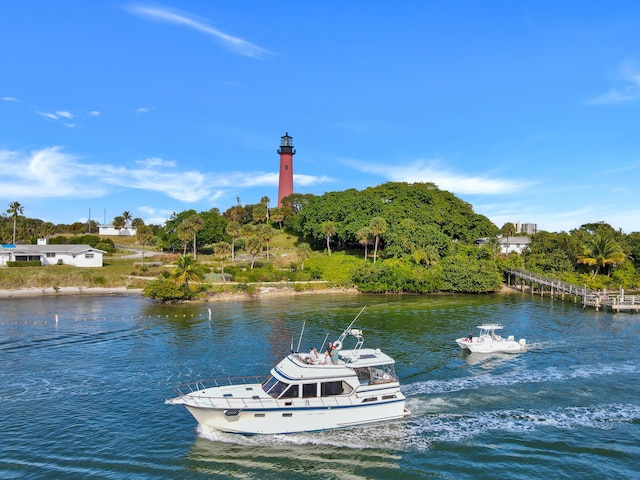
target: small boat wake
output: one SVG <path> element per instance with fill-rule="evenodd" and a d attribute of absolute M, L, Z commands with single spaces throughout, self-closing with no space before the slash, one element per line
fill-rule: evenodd
<path fill-rule="evenodd" d="M 582 378 L 586 379 L 609 375 L 635 374 L 640 372 L 640 365 L 629 363 L 623 364 L 608 364 L 580 365 L 566 368 L 552 367 L 536 371 L 520 369 L 498 375 L 490 373 L 485 373 L 474 376 L 442 381 L 438 380 L 419 382 L 404 385 L 401 389 L 406 396 L 449 393 L 465 390 L 475 390 L 490 386 L 498 386 L 502 387 L 514 385 L 530 384 L 550 382 L 562 382 Z"/>

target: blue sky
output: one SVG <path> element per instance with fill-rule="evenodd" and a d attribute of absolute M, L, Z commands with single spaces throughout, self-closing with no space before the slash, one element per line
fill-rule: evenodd
<path fill-rule="evenodd" d="M 26 216 L 59 223 L 93 220 L 107 223 L 126 210 L 150 223 L 163 223 L 174 211 L 220 209 L 258 202 L 264 195 L 277 202 L 278 145 L 288 131 L 298 152 L 294 158 L 294 191 L 313 194 L 379 185 L 388 181 L 431 182 L 459 197 L 500 227 L 506 222 L 536 223 L 541 231 L 568 231 L 585 223 L 604 221 L 625 232 L 640 231 L 640 3 L 633 1 L 595 2 L 543 1 L 266 2 L 262 1 L 171 1 L 156 3 L 4 0 L 0 6 L 0 205 L 20 201 Z"/>

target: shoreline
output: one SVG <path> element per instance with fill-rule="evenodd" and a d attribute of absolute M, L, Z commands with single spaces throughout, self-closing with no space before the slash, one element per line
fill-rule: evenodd
<path fill-rule="evenodd" d="M 120 295 L 124 294 L 139 295 L 143 293 L 143 289 L 133 289 L 125 287 L 59 287 L 58 289 L 50 288 L 33 288 L 11 289 L 0 289 L 0 298 L 26 298 L 38 296 L 81 295 Z"/>
<path fill-rule="evenodd" d="M 96 295 L 143 295 L 143 288 L 113 287 L 81 287 L 40 288 L 0 289 L 0 298 L 27 298 L 41 296 Z M 363 293 L 354 287 L 331 287 L 319 289 L 297 290 L 290 287 L 276 286 L 262 286 L 255 293 L 239 292 L 219 292 L 210 294 L 207 300 L 200 303 L 218 302 L 232 300 L 253 299 L 263 297 L 291 296 L 300 295 L 327 294 L 336 294 L 343 293 L 356 294 Z M 500 289 L 492 294 L 515 293 L 520 293 L 516 290 L 503 285 Z"/>

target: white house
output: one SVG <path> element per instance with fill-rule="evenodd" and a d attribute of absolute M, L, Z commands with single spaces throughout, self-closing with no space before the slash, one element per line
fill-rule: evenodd
<path fill-rule="evenodd" d="M 531 240 L 529 236 L 506 236 L 496 238 L 500 246 L 501 253 L 505 255 L 514 252 L 521 254 L 525 249 L 529 247 Z M 486 237 L 474 240 L 474 243 L 481 246 L 487 243 L 490 239 Z"/>
<path fill-rule="evenodd" d="M 41 243 L 37 245 L 24 245 L 0 244 L 0 267 L 6 266 L 8 262 L 31 261 L 40 261 L 41 265 L 45 266 L 50 265 L 70 265 L 78 267 L 103 267 L 103 256 L 106 252 L 92 247 L 88 245 L 49 245 Z"/>
<path fill-rule="evenodd" d="M 104 236 L 135 236 L 137 231 L 136 227 L 128 225 L 120 229 L 116 229 L 113 225 L 99 225 L 99 235 Z"/>

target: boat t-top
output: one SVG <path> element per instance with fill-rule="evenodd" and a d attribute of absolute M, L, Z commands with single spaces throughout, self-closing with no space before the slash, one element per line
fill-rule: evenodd
<path fill-rule="evenodd" d="M 167 404 L 184 405 L 200 425 L 220 431 L 245 434 L 277 434 L 326 430 L 402 418 L 410 413 L 405 408 L 405 397 L 400 390 L 399 380 L 394 369 L 394 360 L 379 349 L 362 348 L 364 342 L 362 330 L 351 328 L 363 309 L 333 344 L 333 348 L 317 358 L 312 348 L 309 353 L 293 352 L 278 363 L 264 380 L 259 377 L 239 377 L 192 382 L 175 388 L 178 397 L 167 400 Z M 355 339 L 355 346 L 347 350 L 343 344 L 348 337 Z"/>
<path fill-rule="evenodd" d="M 501 324 L 493 324 L 485 324 L 477 326 L 479 330 L 479 335 L 475 337 L 470 333 L 468 337 L 463 337 L 456 339 L 456 343 L 464 350 L 468 350 L 475 353 L 517 353 L 525 351 L 526 347 L 526 339 L 521 339 L 515 342 L 514 335 L 509 335 L 506 339 L 495 332 L 504 328 Z"/>

